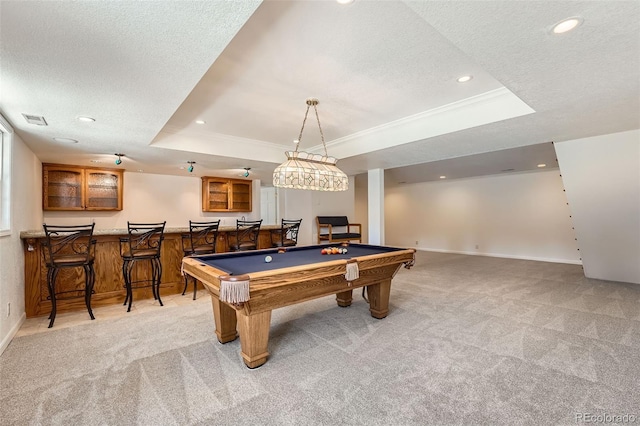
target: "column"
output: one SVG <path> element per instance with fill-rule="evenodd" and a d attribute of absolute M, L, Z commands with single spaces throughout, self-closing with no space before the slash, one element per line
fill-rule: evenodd
<path fill-rule="evenodd" d="M 384 245 L 385 241 L 384 236 L 384 169 L 373 169 L 368 171 L 368 244 Z"/>

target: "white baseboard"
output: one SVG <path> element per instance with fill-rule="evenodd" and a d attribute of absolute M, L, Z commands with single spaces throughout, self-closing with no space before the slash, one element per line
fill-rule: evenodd
<path fill-rule="evenodd" d="M 26 313 L 22 313 L 21 317 L 11 329 L 8 334 L 4 337 L 0 343 L 0 356 L 8 346 L 22 325 L 26 320 Z"/>
<path fill-rule="evenodd" d="M 429 248 L 415 247 L 416 250 L 425 251 L 447 253 L 470 255 L 504 258 L 524 260 L 538 261 L 556 263 L 560 263 L 582 265 L 582 261 L 580 260 L 559 259 L 555 258 L 545 258 L 526 256 L 521 256 L 501 254 L 478 252 L 457 251 L 453 250 L 448 250 Z"/>

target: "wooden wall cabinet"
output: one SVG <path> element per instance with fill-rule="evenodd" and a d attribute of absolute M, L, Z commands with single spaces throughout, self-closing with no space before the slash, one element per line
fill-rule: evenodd
<path fill-rule="evenodd" d="M 119 169 L 95 168 L 44 163 L 43 168 L 43 210 L 73 211 L 96 210 L 108 210 L 117 211 L 122 210 L 123 171 Z"/>
<path fill-rule="evenodd" d="M 252 212 L 252 181 L 206 176 L 202 178 L 202 211 L 207 212 Z"/>

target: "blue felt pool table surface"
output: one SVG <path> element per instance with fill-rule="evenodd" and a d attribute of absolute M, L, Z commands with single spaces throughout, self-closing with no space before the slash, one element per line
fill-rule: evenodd
<path fill-rule="evenodd" d="M 350 244 L 345 247 L 334 244 L 325 244 L 321 245 L 302 246 L 286 248 L 285 253 L 278 253 L 278 249 L 272 249 L 207 255 L 195 257 L 200 261 L 230 275 L 239 275 L 318 263 L 340 260 L 347 260 L 360 257 L 403 250 L 405 249 L 400 248 L 360 244 Z M 321 250 L 328 247 L 347 248 L 347 254 L 322 254 Z M 272 262 L 265 262 L 265 256 L 271 256 Z"/>

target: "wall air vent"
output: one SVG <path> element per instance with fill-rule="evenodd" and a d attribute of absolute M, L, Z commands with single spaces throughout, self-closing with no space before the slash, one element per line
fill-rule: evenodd
<path fill-rule="evenodd" d="M 44 117 L 42 116 L 33 115 L 29 114 L 22 113 L 23 116 L 28 123 L 42 126 L 46 126 L 48 125 Z"/>

